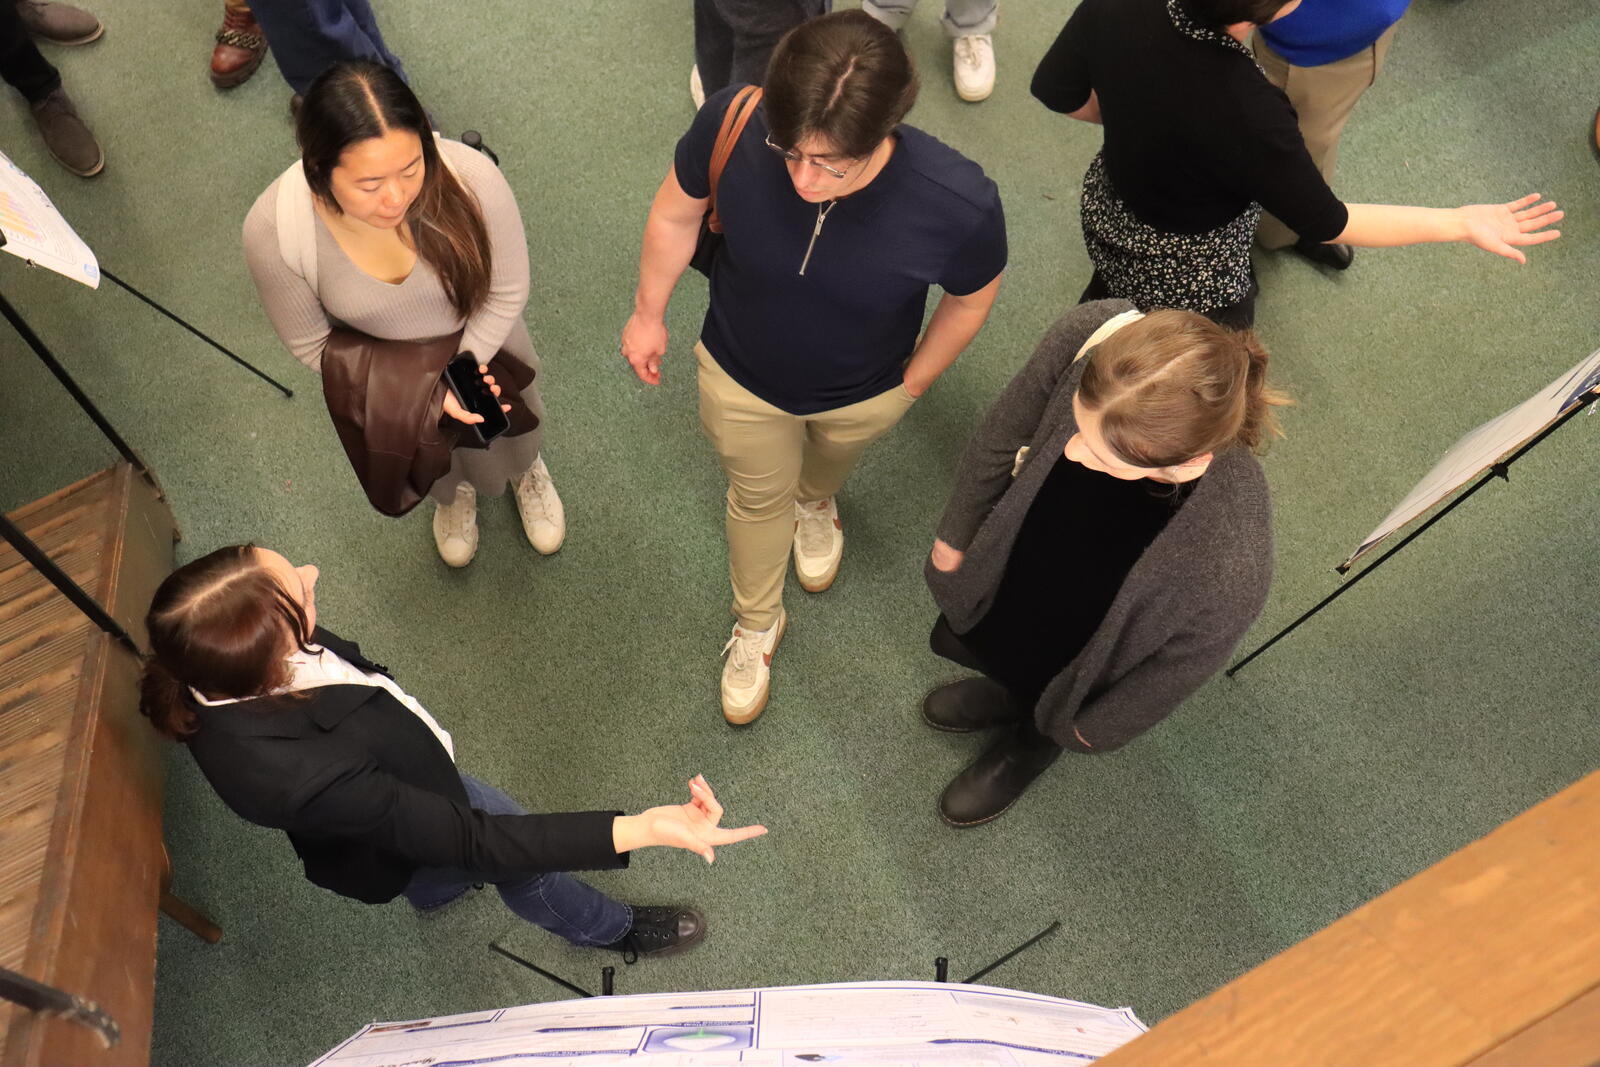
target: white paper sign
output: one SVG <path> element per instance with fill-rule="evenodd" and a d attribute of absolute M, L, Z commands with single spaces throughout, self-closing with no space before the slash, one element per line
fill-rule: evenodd
<path fill-rule="evenodd" d="M 5 236 L 4 251 L 35 265 L 46 268 L 96 290 L 100 280 L 100 271 L 95 255 L 70 226 L 40 187 L 5 155 L 0 152 L 0 230 Z"/>

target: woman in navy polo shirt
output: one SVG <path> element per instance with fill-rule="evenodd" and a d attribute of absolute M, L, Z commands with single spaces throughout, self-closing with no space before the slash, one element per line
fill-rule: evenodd
<path fill-rule="evenodd" d="M 888 431 L 970 343 L 989 315 L 1007 258 L 1005 227 L 998 190 L 977 165 L 924 132 L 900 123 L 915 101 L 918 78 L 895 33 L 861 11 L 844 11 L 805 22 L 780 41 L 768 69 L 763 98 L 740 136 L 718 183 L 717 206 L 725 237 L 711 269 L 709 304 L 697 351 L 701 420 L 729 479 L 726 520 L 736 624 L 724 651 L 721 694 L 724 716 L 736 725 L 753 721 L 768 701 L 771 656 L 786 627 L 782 591 L 792 545 L 797 577 L 808 592 L 825 591 L 836 577 L 844 541 L 835 496 L 866 446 Z M 622 353 L 642 380 L 658 385 L 669 338 L 663 320 L 670 293 L 692 257 L 710 193 L 710 159 L 724 115 L 740 86 L 732 86 L 709 99 L 681 141 L 646 222 L 634 311 L 622 333 Z M 920 339 L 928 287 L 937 283 L 945 292 Z"/>

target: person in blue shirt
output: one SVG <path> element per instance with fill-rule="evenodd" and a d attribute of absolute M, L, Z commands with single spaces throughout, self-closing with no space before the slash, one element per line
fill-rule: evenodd
<path fill-rule="evenodd" d="M 1397 26 L 1411 0 L 1304 0 L 1288 15 L 1256 27 L 1253 52 L 1270 82 L 1285 92 L 1295 110 L 1308 152 L 1326 181 L 1332 184 L 1341 134 L 1357 102 L 1378 77 Z M 1343 271 L 1354 259 L 1351 245 L 1306 240 L 1269 212 L 1264 212 L 1257 231 L 1257 244 L 1268 250 L 1290 248 L 1311 261 Z"/>
<path fill-rule="evenodd" d="M 789 32 L 772 55 L 762 95 L 728 155 L 714 194 L 724 239 L 711 264 L 708 307 L 696 347 L 701 423 L 729 479 L 725 522 L 736 623 L 724 650 L 721 691 L 723 716 L 734 725 L 752 722 L 767 704 L 772 655 L 786 628 L 783 587 L 791 557 L 801 586 L 814 594 L 830 588 L 838 572 L 845 539 L 835 498 L 868 445 L 891 430 L 975 338 L 993 306 L 1008 252 L 999 190 L 980 167 L 933 137 L 901 122 L 916 99 L 917 77 L 905 50 L 890 28 L 855 9 L 812 19 Z M 664 317 L 670 295 L 692 256 L 711 195 L 712 154 L 726 115 L 745 87 L 731 86 L 709 99 L 681 140 L 646 221 L 633 313 L 622 330 L 621 352 L 642 382 L 659 385 L 668 338 Z M 924 330 L 924 310 L 933 284 L 944 291 Z"/>

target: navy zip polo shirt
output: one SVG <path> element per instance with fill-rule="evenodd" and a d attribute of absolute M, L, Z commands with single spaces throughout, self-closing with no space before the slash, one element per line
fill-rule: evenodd
<path fill-rule="evenodd" d="M 710 300 L 700 339 L 727 375 L 761 399 L 791 414 L 806 415 L 854 404 L 898 386 L 921 329 L 930 284 L 960 296 L 980 290 L 1001 273 L 1008 257 L 1004 220 L 998 189 L 978 166 L 928 134 L 904 124 L 896 129 L 896 149 L 879 175 L 863 189 L 835 203 L 828 213 L 801 276 L 800 270 L 817 225 L 818 207 L 796 195 L 785 162 L 764 143 L 768 133 L 763 108 L 758 107 L 746 126 L 720 179 L 717 202 L 725 239 L 711 272 Z M 710 97 L 676 147 L 675 174 L 682 190 L 695 199 L 708 197 L 710 160 L 725 111 L 741 86 L 734 85 Z"/>

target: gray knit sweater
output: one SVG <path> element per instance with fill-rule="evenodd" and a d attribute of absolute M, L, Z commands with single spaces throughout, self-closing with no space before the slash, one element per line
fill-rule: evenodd
<path fill-rule="evenodd" d="M 1131 569 L 1106 616 L 1083 649 L 1049 684 L 1034 711 L 1040 730 L 1070 749 L 1099 753 L 1117 749 L 1165 718 L 1222 666 L 1263 607 L 1270 581 L 1272 551 L 1268 489 L 1259 464 L 1247 450 L 1236 446 L 1218 453 L 1187 501 Z M 1113 299 L 1073 307 L 1052 326 L 1029 361 L 993 405 L 968 445 L 937 535 L 967 555 L 958 570 L 946 574 L 927 564 L 926 576 L 935 600 L 958 635 L 982 620 L 1000 584 L 1017 533 L 1051 467 L 1077 429 L 1071 406 L 1084 365 L 1073 358 L 1098 326 L 1133 305 Z M 1019 447 L 1031 448 L 1015 479 L 1011 473 Z M 1071 564 L 1093 567 L 1092 559 Z"/>

